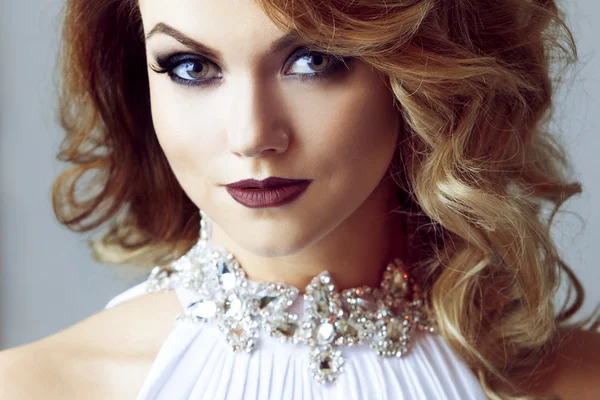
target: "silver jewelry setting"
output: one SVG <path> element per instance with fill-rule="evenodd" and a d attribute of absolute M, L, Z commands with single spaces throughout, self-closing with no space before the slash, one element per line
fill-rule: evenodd
<path fill-rule="evenodd" d="M 379 289 L 365 286 L 338 291 L 329 273 L 325 271 L 314 277 L 305 290 L 304 299 L 306 312 L 302 317 L 287 310 L 298 296 L 299 290 L 295 287 L 284 284 L 249 280 L 234 256 L 223 249 L 212 245 L 210 241 L 210 218 L 200 210 L 201 220 L 200 239 L 185 255 L 170 264 L 171 270 L 156 266 L 145 283 L 148 292 L 165 291 L 180 286 L 199 292 L 200 299 L 187 307 L 183 314 L 176 316 L 178 323 L 216 323 L 234 352 L 250 352 L 256 349 L 261 331 L 282 342 L 309 346 L 309 368 L 312 376 L 321 384 L 332 383 L 343 371 L 344 361 L 340 347 L 356 345 L 360 343 L 367 344 L 381 357 L 402 357 L 408 352 L 410 335 L 414 330 L 434 332 L 434 323 L 425 306 L 422 292 L 419 287 L 406 273 L 400 259 L 396 258 L 387 265 Z"/>

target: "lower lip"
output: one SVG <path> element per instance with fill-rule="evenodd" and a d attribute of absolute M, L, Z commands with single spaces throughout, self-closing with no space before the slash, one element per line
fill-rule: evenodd
<path fill-rule="evenodd" d="M 290 203 L 299 197 L 307 188 L 312 181 L 303 181 L 296 184 L 265 189 L 258 189 L 226 188 L 229 194 L 239 203 L 249 208 L 256 208 L 275 207 Z"/>

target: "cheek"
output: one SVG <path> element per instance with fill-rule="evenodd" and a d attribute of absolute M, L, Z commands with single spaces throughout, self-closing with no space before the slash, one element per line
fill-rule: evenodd
<path fill-rule="evenodd" d="M 327 165 L 326 169 L 336 173 L 331 176 L 342 176 L 347 179 L 352 175 L 352 180 L 364 178 L 372 180 L 374 175 L 385 172 L 393 155 L 397 139 L 399 115 L 393 104 L 391 95 L 386 88 L 373 90 L 365 88 L 364 90 L 357 90 L 337 101 L 332 105 L 320 107 L 321 111 L 315 117 L 308 119 L 303 131 L 312 132 L 309 137 L 314 139 L 309 146 L 314 153 L 316 162 L 320 165 Z"/>
<path fill-rule="evenodd" d="M 189 98 L 186 102 L 179 100 L 161 86 L 162 82 L 151 87 L 151 98 L 152 118 L 157 138 L 175 174 L 180 180 L 184 180 L 187 174 L 193 174 L 197 176 L 198 172 L 204 170 L 199 164 L 208 159 L 209 155 L 214 154 L 216 143 L 212 143 L 210 139 L 212 135 L 206 134 L 215 128 L 206 124 L 212 122 L 215 119 L 205 118 L 206 114 L 201 107 L 195 107 L 194 112 L 190 112 Z"/>
<path fill-rule="evenodd" d="M 288 104 L 293 104 L 292 111 L 287 113 L 289 129 L 293 129 L 306 157 L 300 164 L 315 167 L 311 175 L 329 178 L 334 186 L 347 184 L 350 180 L 355 183 L 364 182 L 370 185 L 375 176 L 383 174 L 389 165 L 394 149 L 398 132 L 396 124 L 397 112 L 394 108 L 391 95 L 386 87 L 380 85 L 372 79 L 364 79 L 361 84 L 350 89 L 341 87 L 340 92 L 330 91 L 325 95 L 300 97 L 294 92 Z M 215 116 L 219 114 L 200 99 L 191 97 L 185 93 L 175 96 L 168 82 L 155 80 L 150 86 L 153 121 L 158 140 L 176 176 L 184 186 L 189 175 L 195 180 L 210 165 L 217 165 L 215 157 L 227 150 L 226 137 L 216 132 L 223 132 L 224 122 Z"/>

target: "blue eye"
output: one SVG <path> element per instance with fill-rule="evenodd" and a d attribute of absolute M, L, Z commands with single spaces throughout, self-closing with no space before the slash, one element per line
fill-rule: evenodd
<path fill-rule="evenodd" d="M 207 85 L 221 79 L 222 74 L 214 63 L 201 56 L 189 54 L 176 54 L 174 55 L 157 58 L 157 63 L 160 68 L 150 67 L 153 71 L 160 73 L 167 73 L 171 80 L 179 84 L 191 86 L 198 86 Z M 292 62 L 287 64 L 285 69 L 287 75 L 295 76 L 301 80 L 305 80 L 320 79 L 339 71 L 349 59 L 321 53 L 313 52 L 306 48 L 302 48 L 293 55 Z M 215 73 L 210 72 L 215 69 Z M 289 71 L 293 71 L 293 73 L 287 73 Z M 301 71 L 309 71 L 306 73 Z"/>
<path fill-rule="evenodd" d="M 323 74 L 331 68 L 336 66 L 336 63 L 341 64 L 340 60 L 335 60 L 333 56 L 320 53 L 314 53 L 307 49 L 302 49 L 302 52 L 296 55 L 292 64 L 291 62 L 291 68 L 295 65 L 306 66 L 316 72 L 308 75 Z M 291 74 L 294 75 L 300 75 L 298 74 Z"/>
<path fill-rule="evenodd" d="M 176 75 L 182 79 L 191 80 L 201 80 L 205 78 L 212 65 L 205 63 L 197 61 L 186 61 L 179 64 L 172 69 L 172 74 Z"/>
<path fill-rule="evenodd" d="M 159 68 L 149 65 L 154 72 L 162 74 L 165 73 L 176 83 L 184 85 L 193 86 L 205 85 L 221 78 L 222 74 L 218 70 L 216 76 L 210 76 L 212 69 L 216 69 L 216 65 L 203 57 L 190 54 L 176 54 L 163 57 L 157 57 L 157 62 Z"/>

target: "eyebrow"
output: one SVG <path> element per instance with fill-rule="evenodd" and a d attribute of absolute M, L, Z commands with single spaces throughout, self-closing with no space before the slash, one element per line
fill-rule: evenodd
<path fill-rule="evenodd" d="M 152 29 L 146 36 L 146 41 L 153 36 L 157 34 L 164 34 L 170 36 L 182 44 L 196 52 L 215 59 L 221 59 L 221 54 L 220 52 L 198 42 L 167 24 L 161 22 L 155 25 Z M 301 43 L 298 36 L 290 32 L 280 37 L 271 43 L 268 52 L 272 54 L 279 52 L 293 44 Z"/>

